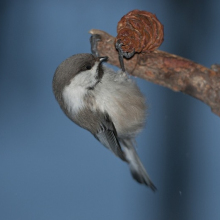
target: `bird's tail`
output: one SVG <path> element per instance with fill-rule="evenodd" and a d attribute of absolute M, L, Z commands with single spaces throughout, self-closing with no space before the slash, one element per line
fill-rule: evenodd
<path fill-rule="evenodd" d="M 124 147 L 123 150 L 125 154 L 126 159 L 129 164 L 130 170 L 132 175 L 135 180 L 142 184 L 146 184 L 149 187 L 154 191 L 156 191 L 156 187 L 155 186 L 151 180 L 144 167 L 140 160 L 139 156 L 138 156 L 134 146 L 133 143 L 133 141 L 129 139 L 125 139 L 121 141 L 121 142 Z"/>

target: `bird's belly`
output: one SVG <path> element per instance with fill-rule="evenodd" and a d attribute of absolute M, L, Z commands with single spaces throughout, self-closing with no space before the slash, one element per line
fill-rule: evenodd
<path fill-rule="evenodd" d="M 103 111 L 108 113 L 116 129 L 117 133 L 119 137 L 133 137 L 138 133 L 140 132 L 143 127 L 145 123 L 145 116 L 146 118 L 145 109 L 145 104 L 143 101 L 142 97 L 140 97 L 140 100 L 135 99 L 134 101 L 128 100 L 118 100 L 117 98 L 108 100 L 108 103 L 107 101 L 103 103 L 102 109 Z"/>

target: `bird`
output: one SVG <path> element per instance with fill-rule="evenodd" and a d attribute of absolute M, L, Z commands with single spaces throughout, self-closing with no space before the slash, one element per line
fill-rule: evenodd
<path fill-rule="evenodd" d="M 138 87 L 135 81 L 123 71 L 115 71 L 102 63 L 107 61 L 108 57 L 98 57 L 89 53 L 74 54 L 62 62 L 57 68 L 54 74 L 52 85 L 55 97 L 61 108 L 67 117 L 73 122 L 79 126 L 87 130 L 103 145 L 123 161 L 129 165 L 130 171 L 133 177 L 136 181 L 149 187 L 156 192 L 156 188 L 151 180 L 138 155 L 135 148 L 135 138 L 142 130 L 145 124 L 147 112 L 147 107 L 145 98 Z"/>

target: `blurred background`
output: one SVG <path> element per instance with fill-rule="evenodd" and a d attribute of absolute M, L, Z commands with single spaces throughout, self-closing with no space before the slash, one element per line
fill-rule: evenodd
<path fill-rule="evenodd" d="M 114 0 L 108 1 L 98 0 L 94 1 L 86 0 L 77 1 L 71 0 L 40 0 L 36 1 L 26 0 L 1 0 L 0 5 L 0 38 L 1 42 L 0 57 L 0 220 L 60 220 L 85 220 L 89 219 L 104 220 L 121 219 L 132 220 L 182 220 L 189 219 L 212 220 L 220 218 L 220 176 L 219 172 L 220 164 L 220 118 L 213 114 L 208 106 L 185 94 L 173 92 L 160 86 L 138 79 L 137 80 L 142 92 L 146 95 L 149 107 L 149 115 L 146 128 L 137 138 L 138 153 L 158 189 L 156 193 L 132 179 L 127 165 L 117 158 L 105 148 L 88 132 L 76 126 L 61 111 L 52 93 L 52 80 L 55 69 L 66 58 L 77 53 L 90 52 L 89 30 L 93 28 L 104 30 L 115 37 L 117 23 L 123 15 L 134 9 L 146 10 L 155 13 L 165 28 L 165 41 L 159 49 L 185 57 L 208 67 L 215 63 L 220 63 L 220 14 L 220 1 L 216 0 L 132 0 L 122 1 Z"/>

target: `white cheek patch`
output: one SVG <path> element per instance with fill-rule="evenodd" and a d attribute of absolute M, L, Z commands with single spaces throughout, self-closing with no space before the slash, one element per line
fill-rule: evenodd
<path fill-rule="evenodd" d="M 84 107 L 84 97 L 87 92 L 89 87 L 93 87 L 97 82 L 96 78 L 98 73 L 97 72 L 98 62 L 96 62 L 93 67 L 89 70 L 81 72 L 72 79 L 70 84 L 64 87 L 64 89 L 62 95 L 66 106 L 68 111 L 73 114 L 78 112 L 78 111 Z"/>
<path fill-rule="evenodd" d="M 79 86 L 76 86 L 74 81 L 72 81 L 69 85 L 64 88 L 62 95 L 64 100 L 65 106 L 66 106 L 68 111 L 73 113 L 77 113 L 82 107 L 83 109 L 84 103 L 83 98 L 86 92 L 86 91 L 83 87 Z"/>

